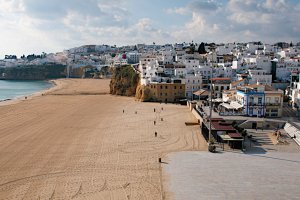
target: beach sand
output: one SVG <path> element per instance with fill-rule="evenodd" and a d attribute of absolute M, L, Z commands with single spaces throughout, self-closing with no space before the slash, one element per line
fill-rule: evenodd
<path fill-rule="evenodd" d="M 198 126 L 186 126 L 184 122 L 196 120 L 187 107 L 173 104 L 143 103 L 136 101 L 131 97 L 113 96 L 109 94 L 109 80 L 75 79 L 61 79 L 55 81 L 57 86 L 34 97 L 17 103 L 0 106 L 0 199 L 104 199 L 162 199 L 167 193 L 162 183 L 168 177 L 162 177 L 161 165 L 167 165 L 166 155 L 171 152 L 201 150 L 206 150 L 206 144 L 200 134 Z M 161 156 L 163 163 L 157 162 Z M 156 130 L 157 137 L 153 136 Z"/>

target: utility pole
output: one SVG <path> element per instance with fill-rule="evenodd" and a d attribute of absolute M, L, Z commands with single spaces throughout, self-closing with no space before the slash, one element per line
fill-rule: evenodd
<path fill-rule="evenodd" d="M 212 83 L 213 79 L 213 66 L 211 66 L 212 68 L 210 82 L 210 103 L 209 107 L 210 106 L 209 125 L 209 134 L 208 149 L 210 152 L 214 152 L 215 150 L 215 148 L 212 143 L 212 132 L 211 134 L 212 130 L 212 107 L 213 85 Z M 215 52 L 216 47 L 211 45 L 210 50 L 212 50 L 212 54 L 216 53 Z M 213 59 L 213 54 L 212 57 Z"/>
<path fill-rule="evenodd" d="M 212 124 L 211 125 L 212 121 L 212 96 L 213 92 L 212 83 L 212 79 L 211 77 L 210 84 L 210 102 L 209 106 L 210 108 L 209 123 L 209 134 L 208 145 L 208 149 L 210 152 L 210 147 L 212 144 L 211 145 L 212 140 L 212 136 L 211 132 L 212 130 L 212 126 L 211 128 Z"/>

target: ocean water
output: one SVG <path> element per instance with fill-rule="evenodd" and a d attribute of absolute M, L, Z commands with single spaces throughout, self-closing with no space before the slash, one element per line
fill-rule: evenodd
<path fill-rule="evenodd" d="M 0 80 L 0 101 L 9 99 L 13 99 L 24 96 L 32 94 L 36 92 L 50 88 L 53 84 L 49 82 L 45 81 L 16 81 L 4 80 Z"/>

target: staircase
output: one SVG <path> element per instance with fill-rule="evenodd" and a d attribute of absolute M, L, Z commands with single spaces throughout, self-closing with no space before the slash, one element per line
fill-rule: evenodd
<path fill-rule="evenodd" d="M 292 126 L 292 123 L 287 122 L 284 127 L 284 129 L 295 142 L 300 146 L 300 130 L 297 128 L 296 127 L 294 123 Z"/>

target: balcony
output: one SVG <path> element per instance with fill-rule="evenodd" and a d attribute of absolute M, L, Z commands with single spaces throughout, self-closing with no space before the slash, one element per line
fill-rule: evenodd
<path fill-rule="evenodd" d="M 280 103 L 267 103 L 264 105 L 269 106 L 280 106 L 282 104 Z"/>

